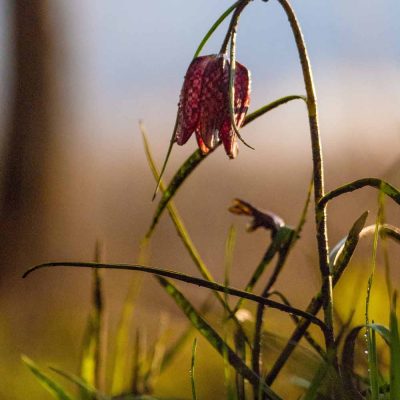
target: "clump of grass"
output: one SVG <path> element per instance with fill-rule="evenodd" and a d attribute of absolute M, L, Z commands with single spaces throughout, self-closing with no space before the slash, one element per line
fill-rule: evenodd
<path fill-rule="evenodd" d="M 77 376 L 53 368 L 54 372 L 73 382 L 79 389 L 79 399 L 138 399 L 151 398 L 156 378 L 180 351 L 182 345 L 190 336 L 188 330 L 173 344 L 164 350 L 163 334 L 146 350 L 142 344 L 143 328 L 137 329 L 134 336 L 133 353 L 128 352 L 136 287 L 134 283 L 127 297 L 116 338 L 111 388 L 106 387 L 102 376 L 105 362 L 101 349 L 104 312 L 100 269 L 121 269 L 152 274 L 184 314 L 197 333 L 205 338 L 223 359 L 228 399 L 281 400 L 274 385 L 283 368 L 301 348 L 300 341 L 304 338 L 309 344 L 317 367 L 309 378 L 297 373 L 293 382 L 302 389 L 301 400 L 400 399 L 400 339 L 396 307 L 397 293 L 390 283 L 389 256 L 385 247 L 385 261 L 390 310 L 389 327 L 369 319 L 369 305 L 372 300 L 373 279 L 379 240 L 389 238 L 400 241 L 400 230 L 384 221 L 384 198 L 388 197 L 400 205 L 400 191 L 381 179 L 368 177 L 346 184 L 326 193 L 316 97 L 311 66 L 305 41 L 296 15 L 288 0 L 277 0 L 288 18 L 298 52 L 306 95 L 288 95 L 273 101 L 250 114 L 243 120 L 242 127 L 292 100 L 304 100 L 309 122 L 312 150 L 313 172 L 296 228 L 287 225 L 281 217 L 269 212 L 264 212 L 246 201 L 236 199 L 230 211 L 252 218 L 249 230 L 266 229 L 271 235 L 263 257 L 255 268 L 243 290 L 230 287 L 230 274 L 233 257 L 235 230 L 231 229 L 227 239 L 224 284 L 217 283 L 192 240 L 173 200 L 179 189 L 193 172 L 212 154 L 215 149 L 197 150 L 178 169 L 167 186 L 162 179 L 177 135 L 179 112 L 164 163 L 160 173 L 152 156 L 150 147 L 142 122 L 140 126 L 143 137 L 146 156 L 161 196 L 149 228 L 142 243 L 149 242 L 163 213 L 167 211 L 182 242 L 201 278 L 147 265 L 147 259 L 132 265 L 104 263 L 97 256 L 95 262 L 58 262 L 39 265 L 28 271 L 25 276 L 39 268 L 63 266 L 94 269 L 93 304 L 82 350 L 81 368 Z M 275 290 L 274 286 L 288 262 L 291 252 L 299 241 L 301 232 L 307 217 L 314 193 L 314 218 L 321 286 L 304 311 L 290 304 L 290 294 Z M 333 291 L 349 264 L 360 239 L 374 233 L 372 262 L 373 266 L 366 295 L 365 324 L 351 326 L 351 319 L 336 327 Z M 338 197 L 368 186 L 377 189 L 379 194 L 379 209 L 375 224 L 365 227 L 368 213 L 364 211 L 351 226 L 347 235 L 331 248 L 327 235 L 328 203 Z M 225 54 L 230 43 L 229 97 L 229 111 L 234 138 L 241 138 L 235 119 L 235 39 L 239 17 L 251 0 L 239 0 L 224 12 L 206 34 L 195 53 L 195 58 L 199 56 L 206 42 L 225 19 L 233 14 L 222 47 Z M 206 306 L 198 310 L 175 284 L 175 280 L 208 289 L 222 308 L 224 317 L 222 333 L 207 320 Z M 295 329 L 285 344 L 278 346 L 273 335 L 267 334 L 265 320 L 265 307 L 276 309 L 289 316 L 295 324 Z M 23 360 L 43 385 L 56 399 L 73 399 L 64 389 L 25 356 Z M 376 341 L 378 335 L 384 340 L 390 351 L 389 377 L 382 374 Z M 362 351 L 367 351 L 367 372 L 361 373 L 355 369 L 356 346 L 361 334 L 366 334 L 367 343 L 362 342 Z M 196 345 L 193 341 L 190 378 L 193 399 L 199 398 L 195 375 Z M 279 352 L 273 363 L 265 363 L 265 340 Z M 242 318 L 243 312 L 249 312 L 243 307 L 250 302 L 257 303 L 254 316 L 246 321 Z M 323 342 L 316 338 L 312 325 L 319 329 Z M 258 295 L 254 293 L 258 283 L 264 287 Z M 309 357 L 304 356 L 301 368 L 306 368 Z M 268 280 L 264 278 L 268 268 L 272 271 Z M 232 307 L 232 297 L 239 298 Z M 236 378 L 231 379 L 231 368 Z M 317 317 L 322 310 L 323 319 Z"/>

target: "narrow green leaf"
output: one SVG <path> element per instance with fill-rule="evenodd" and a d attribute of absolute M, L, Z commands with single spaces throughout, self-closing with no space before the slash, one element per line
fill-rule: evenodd
<path fill-rule="evenodd" d="M 307 321 L 316 325 L 323 331 L 327 328 L 324 323 L 312 313 L 292 307 L 286 305 L 251 293 L 222 285 L 215 282 L 211 282 L 207 280 L 195 277 L 182 273 L 159 268 L 139 265 L 117 264 L 96 263 L 84 262 L 55 262 L 36 265 L 24 273 L 23 278 L 25 278 L 33 272 L 43 268 L 60 267 L 87 268 L 99 268 L 119 270 L 140 271 L 153 274 L 157 276 L 169 278 L 210 289 L 222 293 L 227 293 L 230 295 L 250 300 L 281 311 L 289 314 L 293 314 L 302 317 Z M 320 306 L 320 302 L 312 307 Z"/>
<path fill-rule="evenodd" d="M 196 355 L 197 339 L 195 338 L 193 342 L 192 349 L 191 367 L 190 370 L 191 390 L 192 388 L 192 400 L 197 400 L 196 390 L 195 379 L 195 361 Z"/>
<path fill-rule="evenodd" d="M 25 355 L 22 355 L 21 358 L 24 363 L 31 371 L 42 385 L 55 399 L 62 400 L 72 400 L 72 398 L 61 386 L 46 375 L 32 360 Z"/>
<path fill-rule="evenodd" d="M 199 150 L 196 150 L 181 166 L 177 171 L 168 186 L 163 192 L 162 198 L 159 202 L 150 227 L 145 237 L 151 237 L 152 234 L 161 216 L 169 202 L 183 183 L 204 159 L 214 152 L 214 150 L 212 150 L 204 156 Z M 242 127 L 246 125 L 268 112 L 290 101 L 298 99 L 305 100 L 304 96 L 294 95 L 283 97 L 272 102 L 250 114 L 246 117 Z M 219 143 L 216 148 L 220 145 Z"/>
<path fill-rule="evenodd" d="M 235 350 L 238 355 L 242 360 L 246 362 L 246 344 L 245 339 L 242 334 L 241 331 L 237 330 L 234 335 Z M 236 392 L 236 400 L 244 400 L 246 396 L 245 395 L 245 381 L 242 375 L 236 372 L 235 374 Z M 230 393 L 228 390 L 228 397 L 229 399 Z"/>
<path fill-rule="evenodd" d="M 161 277 L 159 277 L 160 284 L 165 287 L 167 291 L 175 301 L 176 303 L 195 327 L 204 337 L 222 356 L 226 354 L 229 362 L 235 369 L 253 385 L 259 385 L 260 379 L 240 358 L 221 337 L 201 316 L 194 308 L 181 292 L 167 280 Z M 276 400 L 280 397 L 274 393 L 271 388 L 263 384 L 263 389 L 269 399 Z"/>
<path fill-rule="evenodd" d="M 370 331 L 371 342 L 375 341 L 375 333 L 379 334 L 390 347 L 391 335 L 390 330 L 386 327 L 379 324 L 372 323 L 368 325 L 359 325 L 351 329 L 351 330 L 347 335 L 345 339 L 342 351 L 342 374 L 345 390 L 350 394 L 350 398 L 355 400 L 363 398 L 361 394 L 356 388 L 353 383 L 354 371 L 354 360 L 355 348 L 357 337 L 362 330 L 369 329 Z M 376 380 L 375 390 L 379 391 L 378 382 L 378 375 L 376 370 L 374 370 L 374 377 Z M 376 346 L 372 342 L 371 347 L 373 352 L 372 356 L 376 357 Z M 372 368 L 376 368 L 374 364 Z"/>
<path fill-rule="evenodd" d="M 150 393 L 154 391 L 154 385 L 156 380 L 159 376 L 161 369 L 161 365 L 163 356 L 165 352 L 165 342 L 167 327 L 167 318 L 162 316 L 161 315 L 160 323 L 160 327 L 156 338 L 150 349 L 149 353 L 147 357 L 147 370 L 144 374 L 143 379 L 143 383 L 146 393 Z"/>
<path fill-rule="evenodd" d="M 332 250 L 329 256 L 329 261 L 330 269 L 337 272 L 339 271 L 344 271 L 350 260 L 355 250 L 357 245 L 360 238 L 360 235 L 364 227 L 366 220 L 368 216 L 368 211 L 366 211 L 357 219 L 351 228 L 348 235 L 341 240 Z"/>
<path fill-rule="evenodd" d="M 236 125 L 235 108 L 235 88 L 234 86 L 236 70 L 236 40 L 238 20 L 241 12 L 247 3 L 242 2 L 235 11 L 231 21 L 230 28 L 230 52 L 229 75 L 229 110 L 231 121 L 231 126 L 237 138 L 246 146 L 254 150 L 254 148 L 244 141 L 240 134 L 238 126 Z"/>
<path fill-rule="evenodd" d="M 284 247 L 286 243 L 292 239 L 293 230 L 286 226 L 284 226 L 278 230 L 261 261 L 257 267 L 254 271 L 247 284 L 244 290 L 247 292 L 251 292 L 261 277 L 267 267 L 275 256 Z M 237 303 L 232 313 L 235 314 L 240 307 L 241 307 L 243 303 L 243 299 L 240 299 Z"/>
<path fill-rule="evenodd" d="M 97 272 L 93 271 L 93 284 L 92 305 L 92 309 L 88 318 L 86 331 L 82 345 L 82 349 L 80 367 L 80 375 L 85 382 L 98 388 L 100 384 L 101 352 L 101 344 L 103 304 L 101 277 L 98 270 Z M 81 398 L 85 399 L 88 397 L 83 393 Z"/>
<path fill-rule="evenodd" d="M 184 331 L 174 343 L 166 352 L 161 363 L 160 370 L 162 372 L 170 366 L 173 360 L 182 350 L 182 349 L 190 337 L 193 330 L 193 326 L 189 326 L 188 328 L 184 330 Z"/>
<path fill-rule="evenodd" d="M 206 34 L 199 45 L 194 55 L 194 58 L 198 57 L 202 50 L 205 45 L 211 36 L 223 21 L 228 17 L 241 1 L 237 1 L 224 12 L 217 20 L 212 26 Z"/>
<path fill-rule="evenodd" d="M 311 333 L 307 330 L 304 335 L 305 338 L 312 348 L 320 355 L 322 359 L 326 359 L 326 355 L 324 351 L 317 341 L 312 337 Z M 291 304 L 285 295 L 279 291 L 272 291 L 274 292 L 270 292 L 268 297 L 270 297 L 274 295 L 278 296 L 282 301 L 283 303 L 289 305 L 287 306 L 291 306 Z M 294 321 L 297 326 L 300 322 L 300 320 L 297 316 L 293 315 L 290 315 L 292 320 Z"/>
<path fill-rule="evenodd" d="M 170 365 L 175 357 L 181 352 L 183 347 L 190 337 L 194 329 L 193 325 L 190 324 L 181 334 L 176 341 L 172 344 L 170 346 L 166 351 L 163 358 L 161 363 L 160 370 L 162 373 Z M 212 298 L 208 297 L 205 302 L 201 305 L 200 310 L 200 314 L 204 316 L 207 314 L 211 307 L 211 302 Z"/>
<path fill-rule="evenodd" d="M 367 328 L 368 355 L 368 365 L 370 385 L 371 395 L 371 400 L 379 400 L 379 377 L 378 362 L 378 358 L 376 344 L 376 335 L 374 330 Z"/>
<path fill-rule="evenodd" d="M 133 360 L 132 361 L 132 375 L 130 385 L 130 391 L 133 393 L 139 393 L 140 372 L 141 368 L 142 349 L 141 338 L 141 329 L 137 328 L 135 333 L 135 337 L 132 355 Z"/>
<path fill-rule="evenodd" d="M 369 308 L 374 276 L 375 274 L 380 225 L 382 221 L 382 199 L 384 194 L 384 190 L 380 190 L 378 200 L 379 207 L 376 219 L 372 256 L 372 264 L 370 276 L 368 280 L 365 307 L 365 316 L 367 328 L 368 365 L 369 378 L 370 382 L 371 398 L 373 400 L 379 400 L 379 381 L 378 358 L 376 347 L 375 331 L 369 327 Z M 380 187 L 383 187 L 382 182 Z"/>
<path fill-rule="evenodd" d="M 101 271 L 93 271 L 92 286 L 92 301 L 90 313 L 88 317 L 87 325 L 82 344 L 80 366 L 79 375 L 83 380 L 94 387 L 101 387 L 101 346 L 104 304 Z M 95 262 L 101 262 L 103 248 L 100 242 L 96 240 L 95 253 L 94 258 Z M 83 400 L 90 400 L 92 399 L 85 391 L 80 394 Z"/>
<path fill-rule="evenodd" d="M 376 178 L 364 178 L 349 183 L 338 188 L 328 193 L 320 200 L 319 205 L 321 208 L 325 205 L 331 200 L 337 197 L 342 195 L 359 189 L 368 186 L 375 188 L 394 200 L 398 204 L 400 204 L 400 191 L 396 188 L 390 184 L 380 179 Z"/>
<path fill-rule="evenodd" d="M 94 386 L 77 376 L 58 369 L 50 366 L 50 369 L 71 382 L 78 386 L 81 391 L 86 394 L 88 399 L 105 400 L 109 400 L 110 398 L 104 395 L 97 390 Z"/>
<path fill-rule="evenodd" d="M 391 336 L 390 329 L 383 325 L 374 323 L 371 323 L 369 326 L 370 328 L 380 335 L 387 345 L 391 346 Z"/>
<path fill-rule="evenodd" d="M 214 280 L 206 265 L 202 260 L 199 253 L 191 239 L 175 206 L 172 202 L 171 204 L 166 205 L 172 221 L 177 229 L 178 234 L 181 238 L 188 252 L 198 269 L 202 276 L 206 279 L 210 281 L 214 281 Z M 145 131 L 142 124 L 141 130 L 144 143 L 145 151 L 149 165 L 155 179 L 158 180 L 159 174 L 153 158 L 151 152 L 150 148 Z M 160 188 L 164 193 L 164 185 L 162 181 L 160 181 Z M 219 300 L 223 302 L 222 297 Z M 146 238 L 150 238 L 147 235 Z"/>
<path fill-rule="evenodd" d="M 390 336 L 391 340 L 390 351 L 390 400 L 395 400 L 400 399 L 400 341 L 398 320 L 396 310 L 397 297 L 397 293 L 395 291 L 393 298 L 390 315 Z"/>
<path fill-rule="evenodd" d="M 179 214 L 173 202 L 166 205 L 168 212 L 180 238 L 193 261 L 199 271 L 204 278 L 211 282 L 215 282 L 215 281 L 209 270 L 200 255 L 183 223 L 182 219 Z M 151 152 L 146 133 L 143 124 L 140 125 L 143 138 L 146 156 L 150 167 L 154 177 L 159 183 L 160 188 L 164 193 L 164 186 L 159 174 L 153 158 Z M 217 299 L 221 304 L 225 310 L 232 314 L 229 306 L 225 301 L 223 296 L 216 292 L 214 293 Z M 239 327 L 241 326 L 234 315 L 232 318 Z M 144 240 L 149 240 L 150 237 L 146 235 Z"/>
<path fill-rule="evenodd" d="M 247 125 L 268 112 L 282 105 L 294 100 L 302 100 L 306 103 L 307 101 L 306 96 L 298 95 L 288 95 L 290 96 L 285 96 L 278 99 L 262 107 L 247 115 L 244 122 L 243 126 Z"/>
<path fill-rule="evenodd" d="M 233 261 L 233 254 L 236 242 L 236 230 L 234 226 L 233 225 L 229 228 L 225 246 L 224 269 L 224 285 L 229 287 L 230 277 Z M 226 297 L 224 302 L 228 303 L 228 299 Z"/>
<path fill-rule="evenodd" d="M 141 287 L 142 279 L 136 275 L 131 282 L 124 302 L 123 307 L 118 324 L 117 329 L 115 344 L 114 362 L 113 367 L 112 376 L 111 393 L 114 394 L 120 393 L 127 389 L 127 382 L 129 382 L 129 377 L 128 358 L 130 355 L 127 350 L 129 346 L 130 341 L 132 324 L 135 306 Z"/>

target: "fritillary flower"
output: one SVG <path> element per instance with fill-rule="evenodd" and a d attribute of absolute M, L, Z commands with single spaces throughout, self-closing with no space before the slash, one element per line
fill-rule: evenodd
<path fill-rule="evenodd" d="M 180 97 L 175 140 L 179 146 L 185 144 L 194 132 L 200 149 L 204 155 L 222 142 L 229 158 L 235 158 L 238 152 L 237 135 L 231 121 L 229 101 L 229 60 L 222 55 L 208 55 L 195 58 L 190 65 L 186 74 Z M 247 68 L 236 61 L 235 67 L 234 98 L 234 116 L 236 125 L 239 129 L 243 124 L 250 100 L 250 74 Z"/>

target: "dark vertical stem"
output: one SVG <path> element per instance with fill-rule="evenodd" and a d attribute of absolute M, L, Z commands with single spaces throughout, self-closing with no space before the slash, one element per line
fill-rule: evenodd
<path fill-rule="evenodd" d="M 259 305 L 257 307 L 256 318 L 253 341 L 252 360 L 252 368 L 257 375 L 261 376 L 262 361 L 261 358 L 261 345 L 262 331 L 264 319 L 264 307 Z M 272 277 L 268 281 L 261 295 L 263 297 L 267 297 L 279 274 L 287 258 L 288 250 L 290 246 L 289 242 L 286 247 L 286 250 L 280 252 Z M 260 396 L 258 388 L 254 388 L 254 399 L 259 400 Z"/>
<path fill-rule="evenodd" d="M 319 263 L 322 280 L 322 297 L 325 323 L 328 328 L 325 338 L 326 347 L 328 353 L 335 351 L 334 341 L 333 320 L 333 316 L 332 279 L 329 267 L 329 254 L 327 234 L 327 218 L 325 205 L 319 206 L 318 204 L 320 200 L 324 195 L 324 175 L 322 153 L 318 120 L 318 113 L 317 102 L 310 63 L 303 35 L 298 21 L 293 9 L 288 0 L 278 0 L 287 15 L 294 37 L 298 51 L 302 69 L 304 82 L 307 95 L 307 106 L 311 139 L 313 160 L 314 188 L 315 211 L 316 225 L 316 235 L 318 247 Z"/>

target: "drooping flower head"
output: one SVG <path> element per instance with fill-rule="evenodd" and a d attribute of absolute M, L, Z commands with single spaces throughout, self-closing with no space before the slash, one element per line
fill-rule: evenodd
<path fill-rule="evenodd" d="M 229 158 L 235 158 L 238 152 L 237 137 L 231 121 L 229 101 L 229 60 L 222 55 L 208 55 L 195 58 L 190 65 L 186 74 L 180 97 L 176 134 L 175 139 L 178 145 L 184 145 L 194 132 L 200 149 L 204 155 L 211 150 L 221 141 Z M 239 129 L 243 123 L 250 101 L 250 74 L 247 68 L 236 61 L 234 89 L 234 114 L 236 125 Z"/>

